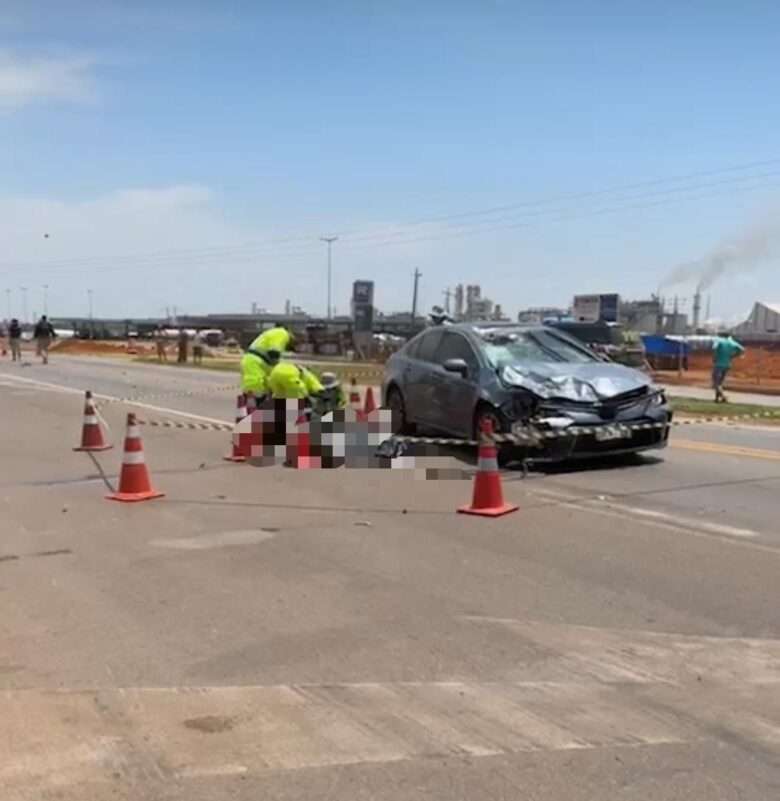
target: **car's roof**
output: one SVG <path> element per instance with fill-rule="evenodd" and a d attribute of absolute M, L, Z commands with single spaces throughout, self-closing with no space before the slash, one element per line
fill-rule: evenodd
<path fill-rule="evenodd" d="M 592 327 L 596 326 L 601 327 L 623 327 L 622 323 L 618 321 L 608 321 L 600 320 L 594 321 L 572 320 L 559 320 L 552 323 L 553 326 L 568 327 Z"/>
<path fill-rule="evenodd" d="M 526 324 L 516 323 L 509 321 L 495 321 L 485 320 L 483 321 L 474 321 L 454 323 L 441 327 L 445 330 L 451 330 L 475 333 L 480 330 L 491 329 L 503 329 L 517 331 L 525 331 L 545 329 L 548 327 L 538 324 Z"/>

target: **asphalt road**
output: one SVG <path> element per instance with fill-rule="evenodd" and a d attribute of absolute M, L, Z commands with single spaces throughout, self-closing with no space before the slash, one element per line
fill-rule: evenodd
<path fill-rule="evenodd" d="M 136 506 L 103 500 L 119 469 L 118 449 L 90 456 L 70 450 L 79 436 L 84 389 L 118 397 L 143 395 L 144 416 L 172 418 L 176 411 L 222 421 L 233 417 L 229 375 L 56 356 L 49 366 L 0 366 L 2 417 L 0 497 L 0 797 L 3 801 L 328 799 L 533 799 L 537 801 L 717 801 L 780 798 L 780 536 L 777 531 L 780 431 L 718 426 L 675 428 L 672 446 L 657 457 L 540 473 L 504 472 L 504 493 L 521 511 L 492 521 L 455 514 L 472 492 L 467 481 L 421 481 L 404 471 L 298 471 L 224 463 L 229 436 L 222 432 L 143 428 L 144 444 L 154 483 L 167 497 Z M 126 404 L 115 402 L 102 407 L 114 439 L 120 441 Z M 448 453 L 441 462 L 468 468 L 468 462 Z"/>

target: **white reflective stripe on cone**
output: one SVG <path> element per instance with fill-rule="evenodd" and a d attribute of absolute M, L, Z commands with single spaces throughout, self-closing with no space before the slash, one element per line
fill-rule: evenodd
<path fill-rule="evenodd" d="M 137 451 L 135 452 L 125 452 L 123 459 L 123 464 L 128 465 L 132 465 L 145 464 L 144 454 L 143 451 Z"/>
<path fill-rule="evenodd" d="M 140 439 L 140 427 L 136 425 L 132 425 L 127 427 L 126 438 L 129 439 Z"/>
<path fill-rule="evenodd" d="M 478 471 L 483 472 L 491 471 L 496 473 L 498 470 L 498 465 L 496 457 L 492 457 L 488 458 L 480 458 L 478 464 Z"/>
<path fill-rule="evenodd" d="M 85 424 L 92 425 L 97 425 L 99 421 L 96 415 L 93 414 L 89 415 L 85 415 L 84 420 Z"/>

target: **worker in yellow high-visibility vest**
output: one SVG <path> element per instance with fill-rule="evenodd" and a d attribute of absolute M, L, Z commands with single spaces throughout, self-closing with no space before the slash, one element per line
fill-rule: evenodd
<path fill-rule="evenodd" d="M 314 373 L 304 367 L 286 361 L 279 363 L 273 367 L 268 378 L 267 387 L 273 399 L 306 399 L 313 400 L 323 392 L 323 385 Z"/>
<path fill-rule="evenodd" d="M 278 363 L 285 352 L 291 349 L 293 341 L 293 336 L 288 330 L 281 326 L 275 326 L 256 337 L 244 354 L 241 361 L 241 386 L 242 392 L 253 395 L 259 401 L 269 394 L 268 379 L 274 367 Z"/>

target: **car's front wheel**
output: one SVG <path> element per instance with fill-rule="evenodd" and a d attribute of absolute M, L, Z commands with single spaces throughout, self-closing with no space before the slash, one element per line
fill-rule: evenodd
<path fill-rule="evenodd" d="M 413 433 L 412 427 L 407 420 L 404 400 L 401 392 L 397 387 L 393 386 L 387 391 L 386 402 L 391 412 L 392 424 L 394 434 L 409 434 Z"/>

